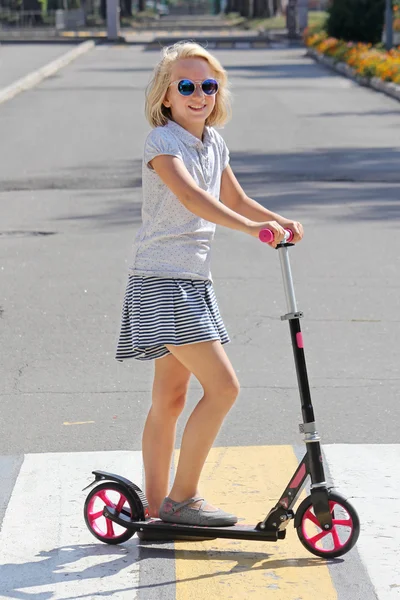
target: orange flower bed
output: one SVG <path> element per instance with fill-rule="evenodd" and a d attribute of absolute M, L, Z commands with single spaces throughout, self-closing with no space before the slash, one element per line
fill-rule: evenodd
<path fill-rule="evenodd" d="M 323 54 L 334 58 L 338 62 L 345 62 L 351 66 L 360 76 L 368 78 L 377 77 L 385 81 L 391 81 L 400 85 L 400 46 L 389 51 L 364 43 L 348 42 L 334 38 L 328 36 L 325 31 L 312 32 L 312 30 L 306 29 L 303 36 L 306 46 L 310 47 Z"/>
<path fill-rule="evenodd" d="M 400 5 L 394 5 L 393 8 L 393 27 L 394 31 L 400 31 Z"/>

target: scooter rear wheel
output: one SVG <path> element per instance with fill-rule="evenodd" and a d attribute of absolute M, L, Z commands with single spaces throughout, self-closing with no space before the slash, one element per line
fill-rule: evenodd
<path fill-rule="evenodd" d="M 84 516 L 86 524 L 91 533 L 99 540 L 108 544 L 115 545 L 129 540 L 134 534 L 134 530 L 125 528 L 115 523 L 103 515 L 103 510 L 105 506 L 113 508 L 127 516 L 134 521 L 140 518 L 131 500 L 127 496 L 125 488 L 120 484 L 112 482 L 104 482 L 93 488 L 86 498 L 84 509 Z"/>
<path fill-rule="evenodd" d="M 360 525 L 358 516 L 352 505 L 344 498 L 335 492 L 329 491 L 329 501 L 330 511 L 332 515 L 333 525 L 332 529 L 328 531 L 323 530 L 318 521 L 313 508 L 311 496 L 308 496 L 302 503 L 297 511 L 296 518 L 300 524 L 297 527 L 297 533 L 300 540 L 304 547 L 314 555 L 325 558 L 333 558 L 341 556 L 348 552 L 356 543 L 360 532 Z"/>

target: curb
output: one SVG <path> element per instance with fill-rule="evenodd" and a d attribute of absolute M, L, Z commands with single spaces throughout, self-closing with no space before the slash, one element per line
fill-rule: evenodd
<path fill-rule="evenodd" d="M 206 42 L 205 48 L 210 49 L 264 49 L 269 47 L 272 45 L 268 42 L 228 42 L 224 41 L 222 42 Z M 155 43 L 150 43 L 145 45 L 145 51 L 157 50 L 161 50 L 165 46 L 176 43 L 172 41 L 171 42 Z M 204 45 L 203 41 L 196 40 L 199 44 Z"/>
<path fill-rule="evenodd" d="M 335 59 L 324 55 L 311 48 L 307 48 L 306 55 L 312 58 L 339 73 L 351 79 L 360 85 L 371 88 L 377 91 L 382 92 L 391 97 L 399 101 L 400 101 L 400 86 L 392 82 L 388 82 L 376 77 L 370 79 L 362 76 L 358 75 L 354 69 L 346 63 L 334 61 Z"/>
<path fill-rule="evenodd" d="M 30 89 L 45 79 L 49 77 L 81 55 L 87 52 L 95 46 L 94 41 L 87 41 L 82 43 L 77 47 L 55 60 L 35 71 L 23 77 L 0 91 L 0 104 L 12 98 L 21 92 Z"/>
<path fill-rule="evenodd" d="M 215 36 L 191 36 L 187 38 L 183 37 L 174 37 L 160 37 L 144 45 L 146 50 L 161 50 L 162 47 L 167 46 L 182 40 L 183 39 L 189 39 L 198 43 L 204 46 L 208 49 L 256 49 L 258 48 L 263 49 L 271 47 L 273 43 L 268 37 L 255 36 L 250 39 L 244 36 L 239 38 L 225 37 L 216 38 Z"/>
<path fill-rule="evenodd" d="M 242 35 L 231 34 L 218 36 L 210 34 L 209 35 L 200 33 L 187 36 L 165 35 L 155 36 L 154 39 L 146 44 L 146 50 L 160 50 L 162 47 L 167 46 L 185 39 L 196 42 L 204 46 L 208 49 L 254 49 L 302 47 L 304 45 L 296 39 L 293 40 L 282 36 L 276 36 L 268 32 L 251 34 L 246 32 Z M 129 45 L 129 40 L 126 41 Z"/>
<path fill-rule="evenodd" d="M 106 31 L 84 30 L 67 30 L 60 32 L 45 32 L 41 31 L 35 32 L 27 32 L 26 30 L 22 32 L 15 32 L 12 34 L 5 32 L 0 29 L 0 45 L 17 44 L 80 44 L 86 41 L 91 41 L 103 43 L 109 43 Z M 112 41 L 124 41 L 124 35 L 129 35 L 133 30 L 121 30 L 117 39 Z"/>
<path fill-rule="evenodd" d="M 22 37 L 8 38 L 0 38 L 0 45 L 31 45 L 35 44 L 40 45 L 52 44 L 65 45 L 72 45 L 76 46 L 86 41 L 102 42 L 107 41 L 107 38 L 96 36 L 90 36 L 68 37 L 58 36 L 60 37 L 39 38 L 41 37 L 33 38 Z"/>

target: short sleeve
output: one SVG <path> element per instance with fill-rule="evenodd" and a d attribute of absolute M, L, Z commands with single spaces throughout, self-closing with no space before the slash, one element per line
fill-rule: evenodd
<path fill-rule="evenodd" d="M 146 139 L 144 149 L 144 161 L 147 167 L 152 171 L 153 171 L 152 167 L 147 164 L 158 155 L 169 155 L 176 156 L 182 160 L 183 159 L 177 139 L 165 128 L 161 126 L 152 130 Z"/>
<path fill-rule="evenodd" d="M 228 166 L 230 158 L 230 155 L 229 150 L 225 141 L 221 135 L 220 136 L 219 132 L 214 129 L 214 133 L 217 144 L 220 157 L 221 161 L 221 167 L 222 171 Z"/>
<path fill-rule="evenodd" d="M 221 136 L 222 144 L 222 167 L 223 171 L 228 165 L 230 160 L 230 155 L 229 150 L 223 138 Z"/>

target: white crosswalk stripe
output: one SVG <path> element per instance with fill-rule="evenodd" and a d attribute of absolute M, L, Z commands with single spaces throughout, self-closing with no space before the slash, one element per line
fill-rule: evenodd
<path fill-rule="evenodd" d="M 34 598 L 60 600 L 98 597 L 103 593 L 108 598 L 111 592 L 119 593 L 117 598 L 135 600 L 139 575 L 138 555 L 135 546 L 115 548 L 97 541 L 86 528 L 83 519 L 83 502 L 85 495 L 82 490 L 93 478 L 91 471 L 95 469 L 105 469 L 115 472 L 129 474 L 132 480 L 142 481 L 141 455 L 137 452 L 97 452 L 91 453 L 26 454 L 10 499 L 0 534 L 0 562 L 2 575 L 0 579 L 0 598 Z"/>
<path fill-rule="evenodd" d="M 400 570 L 398 554 L 400 550 L 400 445 L 338 445 L 325 446 L 324 452 L 335 487 L 348 497 L 355 498 L 351 501 L 357 509 L 361 522 L 361 534 L 357 544 L 358 551 L 367 569 L 379 600 L 392 600 L 400 598 Z"/>
<path fill-rule="evenodd" d="M 143 477 L 141 452 L 112 452 L 29 454 L 25 456 L 8 504 L 0 531 L 0 599 L 16 598 L 21 599 L 35 598 L 57 600 L 104 597 L 135 600 L 139 583 L 140 563 L 136 537 L 126 546 L 109 546 L 96 540 L 87 529 L 83 520 L 83 506 L 86 495 L 81 489 L 92 480 L 91 470 L 99 469 L 118 473 L 141 485 Z M 324 454 L 331 478 L 337 491 L 349 498 L 359 513 L 362 530 L 357 546 L 357 550 L 372 582 L 378 600 L 398 600 L 400 596 L 400 569 L 398 565 L 398 553 L 400 549 L 400 445 L 339 445 L 324 445 Z"/>

